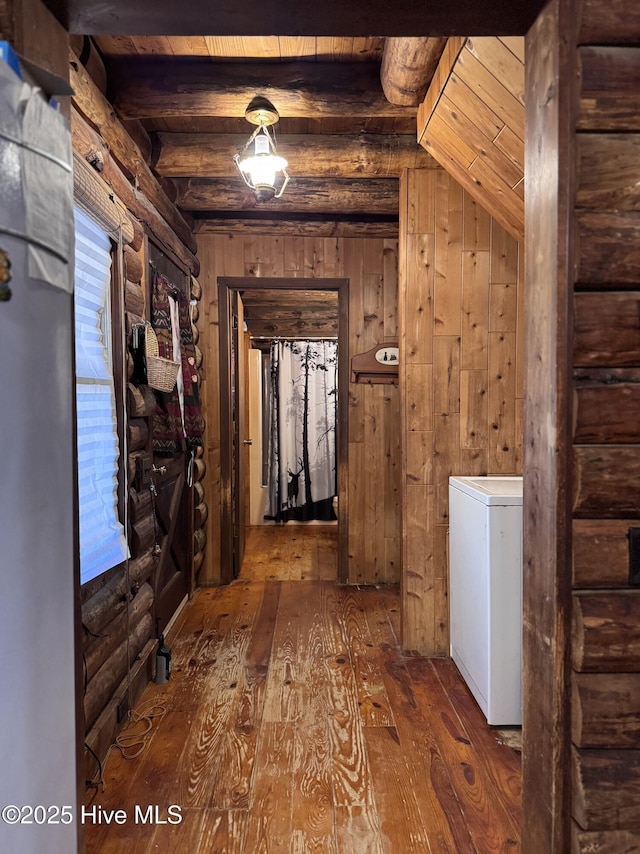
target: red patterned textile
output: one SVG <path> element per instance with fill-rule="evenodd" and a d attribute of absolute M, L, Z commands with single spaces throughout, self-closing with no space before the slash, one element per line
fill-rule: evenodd
<path fill-rule="evenodd" d="M 201 444 L 204 424 L 201 411 L 198 373 L 196 368 L 195 353 L 189 310 L 189 299 L 180 289 L 174 286 L 161 274 L 154 270 L 152 282 L 152 311 L 151 322 L 158 339 L 159 356 L 173 358 L 172 332 L 170 299 L 174 299 L 178 305 L 183 386 L 184 390 L 184 425 L 177 386 L 169 393 L 155 391 L 157 404 L 153 422 L 153 443 L 154 453 L 162 455 L 172 455 Z"/>

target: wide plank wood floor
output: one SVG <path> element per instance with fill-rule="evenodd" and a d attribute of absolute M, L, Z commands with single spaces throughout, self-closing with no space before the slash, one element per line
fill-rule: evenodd
<path fill-rule="evenodd" d="M 161 703 L 165 714 L 156 719 L 143 755 L 128 762 L 114 749 L 105 767 L 105 792 L 89 793 L 86 801 L 104 817 L 117 808 L 127 817 L 123 824 L 85 822 L 87 851 L 141 854 L 156 852 L 232 854 L 331 852 L 350 854 L 461 854 L 520 851 L 520 754 L 504 744 L 488 726 L 452 663 L 404 656 L 399 649 L 399 589 L 342 587 L 335 584 L 335 527 L 250 529 L 242 577 L 228 587 L 199 590 L 182 612 L 169 639 L 173 653 L 173 672 L 168 685 L 149 685 L 138 708 Z M 183 820 L 178 824 L 135 822 L 135 807 L 159 806 L 158 818 L 166 820 L 169 805 L 178 805 Z"/>

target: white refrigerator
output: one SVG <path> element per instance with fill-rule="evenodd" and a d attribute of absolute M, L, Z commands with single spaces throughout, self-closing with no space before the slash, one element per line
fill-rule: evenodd
<path fill-rule="evenodd" d="M 2 474 L 0 478 L 0 646 L 3 666 L 0 693 L 0 810 L 0 852 L 67 854 L 75 850 L 78 824 L 77 803 L 74 646 L 75 577 L 77 572 L 73 331 L 73 218 L 61 218 L 61 198 L 73 199 L 70 134 L 64 120 L 0 58 L 0 267 L 9 262 L 11 299 L 0 301 L 0 436 L 2 443 Z M 57 248 L 68 233 L 68 262 Z M 30 121 L 37 125 L 37 134 L 29 130 Z"/>
<path fill-rule="evenodd" d="M 522 718 L 522 477 L 451 477 L 449 483 L 449 564 L 450 646 L 451 656 L 487 719 L 488 724 L 502 726 L 521 725 Z"/>

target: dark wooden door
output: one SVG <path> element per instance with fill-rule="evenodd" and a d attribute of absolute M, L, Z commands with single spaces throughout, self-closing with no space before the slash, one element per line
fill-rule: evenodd
<path fill-rule="evenodd" d="M 192 527 L 191 491 L 187 484 L 187 462 L 185 453 L 172 458 L 158 457 L 154 459 L 153 479 L 156 491 L 155 502 L 156 547 L 159 552 L 156 574 L 156 616 L 158 623 L 158 631 L 162 632 L 180 604 L 188 593 L 189 583 L 189 570 L 192 558 Z"/>
<path fill-rule="evenodd" d="M 153 454 L 153 479 L 157 494 L 155 498 L 155 538 L 156 548 L 159 552 L 156 572 L 155 599 L 158 632 L 162 632 L 185 597 L 190 592 L 193 549 L 193 491 L 188 483 L 187 474 L 190 456 L 189 452 L 183 450 L 171 457 Z M 148 241 L 149 256 L 154 268 L 171 283 L 185 292 L 189 293 L 189 276 L 161 251 L 153 242 Z M 151 317 L 151 308 L 149 304 L 148 311 Z"/>

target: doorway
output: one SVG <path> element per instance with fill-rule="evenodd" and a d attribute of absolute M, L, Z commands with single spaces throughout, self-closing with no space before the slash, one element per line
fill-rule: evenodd
<path fill-rule="evenodd" d="M 243 394 L 237 392 L 244 389 L 243 359 L 240 352 L 241 331 L 245 323 L 239 292 L 276 291 L 336 292 L 338 301 L 338 385 L 336 453 L 337 467 L 338 517 L 337 578 L 339 582 L 346 582 L 348 572 L 348 488 L 348 349 L 347 345 L 349 324 L 348 279 L 271 278 L 219 277 L 218 281 L 219 317 L 221 453 L 220 458 L 221 514 L 221 582 L 228 583 L 239 574 L 244 550 L 245 518 L 245 503 L 244 499 L 248 444 L 251 440 L 246 434 Z"/>

